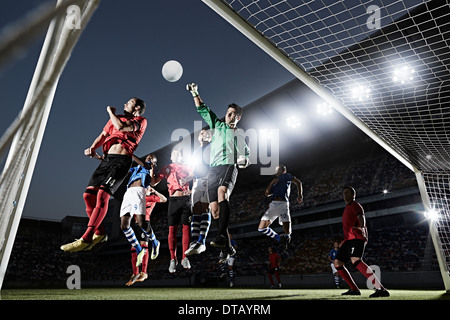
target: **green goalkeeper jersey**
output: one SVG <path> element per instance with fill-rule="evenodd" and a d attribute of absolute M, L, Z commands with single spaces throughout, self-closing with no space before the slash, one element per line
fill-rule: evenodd
<path fill-rule="evenodd" d="M 245 135 L 242 129 L 233 129 L 225 122 L 219 119 L 213 111 L 203 103 L 202 105 L 196 108 L 198 112 L 209 126 L 213 134 L 213 137 L 210 146 L 210 166 L 231 165 L 237 163 L 237 157 L 242 156 L 249 157 L 249 149 L 245 140 Z"/>

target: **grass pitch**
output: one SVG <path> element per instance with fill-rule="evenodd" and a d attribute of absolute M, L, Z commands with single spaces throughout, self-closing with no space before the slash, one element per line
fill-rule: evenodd
<path fill-rule="evenodd" d="M 387 298 L 370 299 L 369 296 L 374 291 L 370 290 L 361 290 L 361 296 L 340 296 L 346 289 L 257 289 L 235 288 L 135 288 L 88 288 L 79 290 L 59 289 L 7 289 L 0 291 L 1 300 L 114 300 L 157 300 L 196 301 L 209 301 L 216 300 L 220 301 L 247 300 L 265 300 L 269 301 L 288 300 L 376 300 L 450 300 L 450 295 L 443 290 L 390 290 L 391 296 Z"/>

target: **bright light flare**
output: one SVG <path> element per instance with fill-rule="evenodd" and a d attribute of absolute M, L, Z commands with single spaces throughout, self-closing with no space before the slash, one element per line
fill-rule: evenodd
<path fill-rule="evenodd" d="M 325 116 L 327 116 L 333 113 L 333 107 L 327 103 L 325 102 L 321 102 L 323 103 L 319 103 L 317 106 L 316 112 L 320 115 Z"/>
<path fill-rule="evenodd" d="M 367 87 L 362 85 L 358 85 L 352 89 L 352 99 L 355 100 L 361 101 L 366 100 L 370 98 L 371 89 Z"/>
<path fill-rule="evenodd" d="M 424 216 L 428 219 L 433 221 L 437 221 L 438 220 L 440 215 L 438 211 L 434 209 L 430 209 L 424 213 Z"/>
<path fill-rule="evenodd" d="M 406 65 L 403 66 L 398 68 L 394 70 L 394 73 L 392 79 L 395 83 L 398 83 L 403 84 L 408 83 L 414 80 L 415 70 Z"/>
<path fill-rule="evenodd" d="M 291 116 L 286 119 L 286 123 L 287 127 L 294 129 L 295 129 L 301 126 L 301 122 L 299 118 L 295 116 Z"/>

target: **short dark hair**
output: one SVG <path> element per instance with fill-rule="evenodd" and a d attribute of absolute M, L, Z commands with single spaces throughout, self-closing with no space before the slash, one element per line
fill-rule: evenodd
<path fill-rule="evenodd" d="M 143 115 L 144 114 L 146 109 L 146 105 L 144 101 L 142 99 L 135 97 L 134 96 L 135 101 L 135 105 L 139 106 L 141 107 L 139 113 L 139 115 Z"/>
<path fill-rule="evenodd" d="M 237 116 L 241 117 L 242 115 L 242 111 L 243 113 L 242 107 L 241 107 L 238 105 L 234 103 L 230 103 L 232 104 L 229 104 L 227 110 L 230 108 L 234 108 L 236 111 Z"/>
<path fill-rule="evenodd" d="M 356 193 L 356 190 L 351 186 L 347 186 L 349 185 L 345 186 L 342 188 L 342 192 L 343 191 L 346 189 L 352 190 L 351 191 L 352 193 L 355 197 Z"/>

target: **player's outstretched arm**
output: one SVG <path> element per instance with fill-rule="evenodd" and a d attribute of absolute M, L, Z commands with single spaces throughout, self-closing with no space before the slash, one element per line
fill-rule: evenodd
<path fill-rule="evenodd" d="M 198 89 L 198 85 L 194 83 L 191 83 L 186 85 L 186 89 L 191 93 L 194 99 L 194 102 L 196 107 L 200 107 L 203 103 L 203 102 L 199 95 Z"/>
<path fill-rule="evenodd" d="M 104 142 L 107 136 L 107 133 L 103 131 L 102 132 L 94 141 L 90 147 L 84 150 L 84 154 L 92 158 L 97 158 L 98 154 L 94 151 L 98 148 L 103 145 Z"/>

